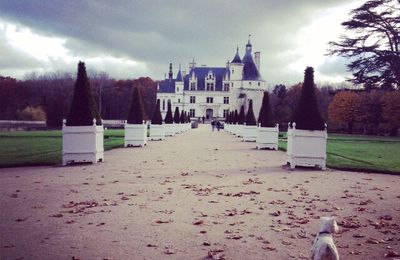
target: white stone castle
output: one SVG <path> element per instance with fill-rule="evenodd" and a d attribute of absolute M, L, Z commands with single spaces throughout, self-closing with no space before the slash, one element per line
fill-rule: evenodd
<path fill-rule="evenodd" d="M 260 74 L 260 52 L 255 52 L 253 58 L 252 47 L 249 37 L 244 56 L 241 60 L 238 47 L 236 53 L 232 61 L 227 63 L 225 67 L 210 67 L 204 66 L 196 67 L 194 60 L 189 65 L 189 71 L 187 74 L 179 69 L 176 78 L 173 77 L 172 64 L 170 62 L 168 78 L 162 81 L 158 84 L 157 99 L 160 99 L 162 116 L 165 118 L 168 102 L 171 102 L 173 113 L 176 106 L 181 111 L 187 111 L 192 119 L 205 117 L 206 121 L 215 118 L 224 120 L 229 112 L 236 109 L 240 112 L 240 107 L 244 104 L 246 112 L 249 99 L 253 99 L 253 107 L 256 118 L 258 117 L 264 91 L 266 90 L 266 85 Z"/>

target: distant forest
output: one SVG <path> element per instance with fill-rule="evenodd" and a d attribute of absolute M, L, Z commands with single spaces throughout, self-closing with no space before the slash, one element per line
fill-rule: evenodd
<path fill-rule="evenodd" d="M 397 135 L 400 124 L 400 90 L 383 89 L 375 88 L 352 90 L 348 90 L 330 86 L 318 86 L 316 93 L 320 111 L 328 126 L 328 130 L 332 132 L 360 133 L 365 134 L 384 134 Z M 0 76 L 0 120 L 46 120 L 49 128 L 59 128 L 62 123 L 62 118 L 66 118 L 70 104 L 76 76 L 69 73 L 51 73 L 43 75 L 32 74 L 21 81 L 13 78 Z M 105 73 L 89 72 L 88 74 L 94 95 L 103 119 L 126 119 L 133 86 L 141 88 L 147 119 L 151 118 L 156 102 L 157 82 L 148 77 L 143 77 L 136 79 L 117 80 L 111 78 Z M 280 130 L 285 130 L 299 99 L 302 84 L 300 83 L 288 87 L 284 85 L 276 85 L 270 93 L 271 103 L 275 121 L 280 124 Z"/>

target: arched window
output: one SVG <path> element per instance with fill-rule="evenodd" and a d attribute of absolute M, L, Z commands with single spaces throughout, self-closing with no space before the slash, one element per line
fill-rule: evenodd
<path fill-rule="evenodd" d="M 162 110 L 165 111 L 165 99 L 163 99 L 162 106 Z"/>

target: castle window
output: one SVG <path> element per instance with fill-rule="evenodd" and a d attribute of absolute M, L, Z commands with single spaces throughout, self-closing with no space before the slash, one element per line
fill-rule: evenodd
<path fill-rule="evenodd" d="M 178 103 L 180 103 L 180 99 L 178 99 Z"/>
<path fill-rule="evenodd" d="M 229 97 L 224 97 L 224 104 L 229 104 Z"/>
<path fill-rule="evenodd" d="M 163 111 L 165 111 L 165 99 L 163 99 L 162 108 Z"/>
<path fill-rule="evenodd" d="M 177 87 L 177 92 L 179 92 L 179 87 Z"/>
<path fill-rule="evenodd" d="M 258 82 L 258 86 L 260 86 L 260 82 Z"/>
<path fill-rule="evenodd" d="M 189 116 L 191 117 L 195 117 L 195 109 L 190 109 L 189 112 Z"/>
<path fill-rule="evenodd" d="M 213 97 L 207 97 L 206 100 L 207 103 L 213 103 Z"/>
<path fill-rule="evenodd" d="M 226 91 L 229 91 L 230 87 L 229 83 L 224 83 L 224 89 L 222 90 Z"/>
<path fill-rule="evenodd" d="M 191 91 L 195 91 L 196 89 L 196 83 L 195 82 L 191 82 L 190 85 L 190 89 Z"/>
<path fill-rule="evenodd" d="M 223 112 L 223 117 L 226 118 L 227 117 L 229 113 L 229 109 L 224 109 Z"/>
<path fill-rule="evenodd" d="M 207 91 L 214 91 L 214 83 L 207 83 L 206 88 Z"/>
<path fill-rule="evenodd" d="M 196 103 L 196 97 L 194 96 L 190 96 L 190 103 Z"/>
<path fill-rule="evenodd" d="M 234 74 L 234 69 L 232 69 L 232 74 Z"/>
<path fill-rule="evenodd" d="M 249 84 L 251 87 L 251 82 L 249 80 Z"/>

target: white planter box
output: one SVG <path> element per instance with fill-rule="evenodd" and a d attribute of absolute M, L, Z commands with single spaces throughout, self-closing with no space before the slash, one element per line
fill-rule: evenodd
<path fill-rule="evenodd" d="M 255 125 L 243 125 L 243 141 L 246 142 L 255 142 L 257 137 L 257 126 Z"/>
<path fill-rule="evenodd" d="M 276 127 L 258 127 L 257 140 L 256 139 L 257 145 L 257 149 L 273 149 L 278 150 L 278 144 L 279 128 L 277 123 Z"/>
<path fill-rule="evenodd" d="M 244 125 L 238 124 L 235 126 L 236 130 L 235 128 L 235 133 L 237 137 L 243 137 L 243 129 Z"/>
<path fill-rule="evenodd" d="M 147 143 L 147 126 L 144 122 L 143 124 L 125 124 L 125 138 L 124 147 L 133 146 L 139 146 L 144 147 Z"/>
<path fill-rule="evenodd" d="M 176 132 L 175 129 L 175 124 L 165 124 L 165 136 L 174 136 Z"/>
<path fill-rule="evenodd" d="M 66 126 L 66 121 L 64 118 L 63 123 L 62 131 L 63 139 L 62 162 L 63 166 L 72 163 L 76 163 L 87 162 L 96 163 L 100 161 L 104 161 L 104 130 L 103 126 L 99 126 L 95 125 L 95 119 L 93 125 L 89 126 Z"/>
<path fill-rule="evenodd" d="M 319 131 L 315 131 L 295 129 L 295 123 L 293 123 L 293 128 L 288 127 L 287 140 L 287 162 L 293 170 L 297 166 L 306 166 L 319 167 L 324 170 L 326 167 L 326 154 L 327 132 L 326 130 Z"/>
<path fill-rule="evenodd" d="M 155 124 L 151 124 L 150 127 L 150 140 L 164 140 L 165 138 L 165 127 L 162 123 L 162 125 Z"/>

